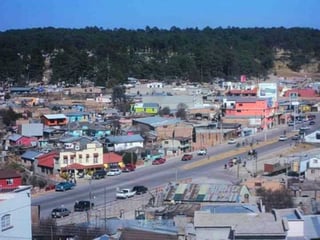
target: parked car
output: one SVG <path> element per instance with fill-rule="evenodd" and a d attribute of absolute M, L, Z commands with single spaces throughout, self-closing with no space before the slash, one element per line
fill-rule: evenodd
<path fill-rule="evenodd" d="M 101 179 L 105 178 L 105 177 L 107 173 L 104 169 L 99 169 L 101 170 L 97 170 L 93 173 L 92 178 L 93 179 Z"/>
<path fill-rule="evenodd" d="M 63 191 L 70 190 L 75 186 L 74 183 L 68 182 L 61 182 L 55 185 L 55 191 Z"/>
<path fill-rule="evenodd" d="M 292 121 L 290 121 L 286 124 L 289 126 L 294 126 L 296 124 Z"/>
<path fill-rule="evenodd" d="M 110 169 L 107 174 L 107 176 L 113 176 L 120 175 L 122 172 L 120 169 L 116 168 L 112 169 Z"/>
<path fill-rule="evenodd" d="M 284 141 L 288 140 L 288 137 L 285 135 L 280 135 L 279 137 L 279 141 Z"/>
<path fill-rule="evenodd" d="M 203 148 L 201 149 L 199 149 L 197 153 L 197 155 L 206 155 L 207 153 L 207 149 Z"/>
<path fill-rule="evenodd" d="M 315 121 L 311 120 L 309 123 L 309 125 L 315 125 Z"/>
<path fill-rule="evenodd" d="M 228 144 L 236 144 L 236 140 L 234 138 L 230 138 L 228 141 Z"/>
<path fill-rule="evenodd" d="M 167 161 L 166 160 L 165 158 L 157 158 L 152 161 L 152 165 L 158 165 L 163 164 Z"/>
<path fill-rule="evenodd" d="M 133 192 L 135 191 L 137 195 L 140 195 L 146 193 L 148 190 L 148 188 L 144 186 L 140 185 L 136 186 L 134 186 L 132 190 Z"/>
<path fill-rule="evenodd" d="M 62 218 L 70 215 L 71 211 L 66 208 L 62 207 L 60 207 L 53 209 L 51 212 L 51 217 L 54 218 Z"/>
<path fill-rule="evenodd" d="M 76 212 L 80 212 L 87 211 L 94 207 L 94 204 L 89 201 L 85 200 L 80 200 L 82 201 L 76 201 L 74 205 L 74 211 Z"/>
<path fill-rule="evenodd" d="M 136 167 L 134 164 L 127 164 L 122 168 L 122 172 L 130 172 L 135 171 Z"/>
<path fill-rule="evenodd" d="M 181 161 L 185 161 L 192 160 L 193 156 L 192 154 L 184 154 L 181 159 Z"/>

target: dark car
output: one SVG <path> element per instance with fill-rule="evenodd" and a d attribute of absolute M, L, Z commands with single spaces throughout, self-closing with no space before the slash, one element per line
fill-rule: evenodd
<path fill-rule="evenodd" d="M 75 202 L 74 206 L 74 210 L 75 212 L 79 211 L 77 212 L 87 211 L 91 209 L 92 207 L 93 209 L 94 204 L 89 201 L 83 200 Z"/>
<path fill-rule="evenodd" d="M 165 158 L 156 158 L 156 159 L 152 161 L 152 165 L 158 165 L 163 164 L 167 161 L 166 160 Z"/>
<path fill-rule="evenodd" d="M 140 195 L 146 193 L 148 190 L 148 188 L 144 186 L 140 185 L 138 186 L 134 186 L 132 190 L 133 191 L 135 191 L 137 195 Z"/>
<path fill-rule="evenodd" d="M 70 215 L 71 212 L 67 208 L 61 207 L 57 208 L 56 208 L 52 210 L 51 215 L 52 218 L 60 218 Z"/>
<path fill-rule="evenodd" d="M 63 191 L 70 190 L 75 186 L 74 183 L 68 182 L 61 182 L 55 185 L 55 191 Z"/>
<path fill-rule="evenodd" d="M 181 159 L 181 161 L 185 161 L 192 160 L 193 156 L 192 154 L 184 154 Z"/>
<path fill-rule="evenodd" d="M 309 122 L 309 125 L 315 125 L 315 120 L 314 122 L 313 120 Z"/>
<path fill-rule="evenodd" d="M 300 140 L 301 136 L 297 134 L 293 136 L 292 139 L 293 140 Z"/>
<path fill-rule="evenodd" d="M 93 173 L 92 178 L 93 179 L 101 179 L 105 178 L 105 177 L 107 173 L 105 170 L 101 169 L 102 170 L 97 170 Z"/>

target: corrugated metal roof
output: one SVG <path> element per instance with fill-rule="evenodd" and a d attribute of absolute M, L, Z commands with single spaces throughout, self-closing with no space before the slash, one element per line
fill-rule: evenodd
<path fill-rule="evenodd" d="M 65 114 L 47 114 L 43 115 L 44 117 L 50 120 L 51 119 L 66 119 L 67 118 Z"/>
<path fill-rule="evenodd" d="M 142 142 L 145 140 L 140 136 L 142 135 L 136 134 L 134 135 L 117 136 L 110 136 L 106 138 L 109 142 L 114 143 L 118 143 L 135 142 Z"/>
<path fill-rule="evenodd" d="M 36 157 L 42 155 L 43 153 L 37 151 L 31 150 L 27 150 L 26 152 L 21 155 L 21 158 L 26 160 L 30 160 L 34 161 Z"/>
<path fill-rule="evenodd" d="M 8 140 L 16 142 L 18 140 L 22 137 L 22 135 L 14 133 L 15 134 L 11 134 L 8 138 Z"/>
<path fill-rule="evenodd" d="M 21 134 L 24 136 L 33 137 L 31 136 L 36 136 L 38 137 L 43 136 L 43 124 L 41 123 L 31 123 L 27 124 L 22 124 L 21 127 Z"/>
<path fill-rule="evenodd" d="M 182 122 L 180 121 L 182 120 L 175 118 L 167 118 L 156 116 L 152 117 L 150 117 L 134 119 L 133 122 L 136 122 L 146 124 L 155 127 L 163 126 L 167 125 L 171 125 Z"/>

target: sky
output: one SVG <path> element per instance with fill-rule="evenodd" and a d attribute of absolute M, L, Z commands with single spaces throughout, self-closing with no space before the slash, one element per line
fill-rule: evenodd
<path fill-rule="evenodd" d="M 202 29 L 206 27 L 215 28 L 220 27 L 224 28 L 233 27 L 247 28 L 256 27 L 283 27 L 287 28 L 296 27 L 304 27 L 320 29 L 320 0 L 0 0 L 0 31 L 4 31 L 14 29 L 22 29 L 52 27 L 57 28 L 71 28 L 76 29 L 88 27 L 98 27 L 104 29 L 111 29 L 122 28 L 135 30 L 136 29 L 145 29 L 146 26 L 162 29 L 169 29 L 174 26 L 182 29 L 189 28 L 197 28 Z"/>

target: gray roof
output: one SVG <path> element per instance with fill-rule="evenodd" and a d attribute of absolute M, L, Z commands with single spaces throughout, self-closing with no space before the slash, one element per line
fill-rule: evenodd
<path fill-rule="evenodd" d="M 248 213 L 246 214 L 254 213 L 258 213 L 260 212 L 257 206 L 257 205 L 250 204 L 252 205 L 246 204 L 231 204 L 226 205 L 210 205 L 202 206 L 201 209 L 203 211 L 210 211 L 210 212 L 215 214 L 224 213 Z"/>
<path fill-rule="evenodd" d="M 161 106 L 157 103 L 143 103 L 143 107 L 146 108 L 158 108 Z"/>
<path fill-rule="evenodd" d="M 304 234 L 307 240 L 308 239 L 315 239 L 320 238 L 320 215 L 305 215 L 304 217 L 303 215 L 304 221 Z"/>
<path fill-rule="evenodd" d="M 22 159 L 34 161 L 36 157 L 37 157 L 43 154 L 43 153 L 36 151 L 31 150 L 27 150 L 26 152 L 21 155 L 21 157 Z"/>
<path fill-rule="evenodd" d="M 43 124 L 41 123 L 31 123 L 27 124 L 22 124 L 21 127 L 21 134 L 24 136 L 30 136 L 28 137 L 34 136 L 38 137 L 43 136 Z"/>
<path fill-rule="evenodd" d="M 143 137 L 140 136 L 142 135 L 136 134 L 134 135 L 117 136 L 110 136 L 106 138 L 107 141 L 113 143 L 118 144 L 116 143 L 120 143 L 137 142 L 142 142 L 144 141 Z"/>
<path fill-rule="evenodd" d="M 149 125 L 153 127 L 157 127 L 167 125 L 171 125 L 182 122 L 182 120 L 178 118 L 166 118 L 158 116 L 153 116 L 155 117 L 151 117 L 141 118 L 133 119 L 133 122 L 141 123 Z"/>
<path fill-rule="evenodd" d="M 67 118 L 65 114 L 46 114 L 42 116 L 46 117 L 44 118 L 51 119 L 66 119 Z"/>
<path fill-rule="evenodd" d="M 76 112 L 69 112 L 64 114 L 68 117 L 75 116 L 80 116 L 89 115 L 92 113 L 88 112 L 83 112 L 80 111 Z"/>

